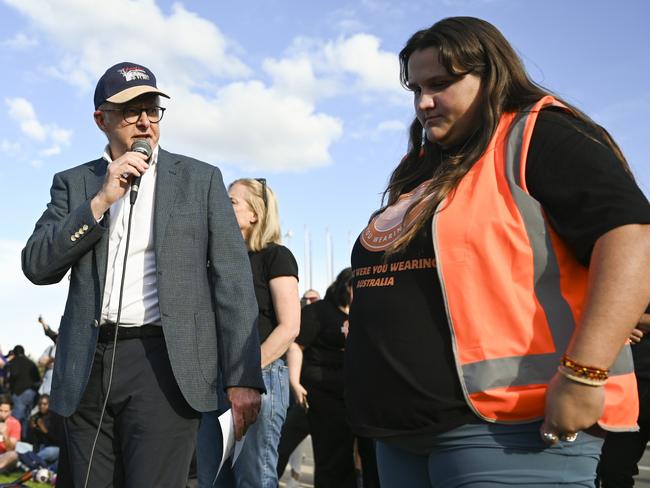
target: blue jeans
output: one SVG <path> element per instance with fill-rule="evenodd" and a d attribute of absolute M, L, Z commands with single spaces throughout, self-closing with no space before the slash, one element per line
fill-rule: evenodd
<path fill-rule="evenodd" d="M 381 441 L 376 444 L 379 477 L 382 488 L 456 488 L 493 488 L 501 486 L 552 487 L 594 487 L 595 473 L 603 440 L 581 431 L 575 443 L 562 442 L 550 448 L 542 442 L 539 433 L 541 422 L 513 425 L 482 423 L 465 425 L 448 432 L 434 436 L 432 451 L 427 455 L 415 454 L 394 445 Z"/>
<path fill-rule="evenodd" d="M 261 409 L 256 422 L 247 431 L 243 448 L 233 468 L 229 459 L 225 461 L 218 478 L 213 484 L 217 472 L 222 446 L 222 440 L 218 420 L 219 411 L 203 413 L 197 443 L 197 475 L 200 488 L 278 488 L 277 469 L 278 454 L 277 449 L 283 424 L 286 416 L 289 400 L 288 370 L 282 359 L 278 359 L 262 370 L 263 379 L 267 392 L 262 397 Z"/>
<path fill-rule="evenodd" d="M 38 456 L 49 465 L 50 465 L 58 461 L 59 454 L 60 448 L 57 446 L 47 446 L 40 449 L 37 453 Z"/>
<path fill-rule="evenodd" d="M 31 410 L 34 406 L 36 394 L 37 394 L 35 390 L 28 388 L 18 395 L 12 395 L 13 406 L 12 410 L 12 414 L 16 419 L 20 421 L 22 430 L 22 436 L 24 437 L 28 429 L 29 421 Z"/>

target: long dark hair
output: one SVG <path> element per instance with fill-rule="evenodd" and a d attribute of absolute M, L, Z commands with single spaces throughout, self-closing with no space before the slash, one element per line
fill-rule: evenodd
<path fill-rule="evenodd" d="M 424 195 L 412 204 L 409 211 L 420 203 L 422 199 L 434 195 L 425 202 L 424 210 L 394 243 L 387 250 L 387 255 L 403 250 L 422 227 L 431 217 L 442 200 L 453 192 L 463 177 L 482 156 L 494 134 L 503 113 L 522 111 L 534 104 L 543 97 L 552 93 L 530 79 L 521 60 L 504 36 L 491 24 L 481 19 L 470 17 L 452 17 L 441 20 L 427 29 L 421 30 L 413 34 L 399 54 L 400 70 L 400 81 L 404 87 L 408 87 L 408 60 L 415 51 L 433 47 L 438 49 L 439 61 L 450 74 L 461 77 L 468 74 L 477 75 L 481 81 L 480 102 L 482 106 L 480 113 L 481 118 L 478 128 L 462 146 L 444 160 L 439 147 L 423 138 L 423 127 L 415 117 L 409 129 L 409 144 L 407 154 L 393 171 L 382 199 L 382 209 L 396 202 L 401 194 L 413 188 L 415 184 L 433 178 Z M 601 138 L 614 152 L 629 173 L 629 168 L 621 151 L 608 133 L 579 110 L 557 96 L 552 96 L 568 107 L 579 120 L 592 129 L 597 138 L 587 135 L 597 141 Z"/>
<path fill-rule="evenodd" d="M 327 289 L 324 299 L 330 302 L 337 307 L 346 307 L 350 305 L 351 301 L 351 293 L 352 271 L 349 267 L 343 269 L 337 276 L 335 280 Z"/>

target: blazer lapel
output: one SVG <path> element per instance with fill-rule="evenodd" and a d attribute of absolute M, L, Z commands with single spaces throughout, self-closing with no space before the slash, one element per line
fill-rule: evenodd
<path fill-rule="evenodd" d="M 181 162 L 166 151 L 160 149 L 158 154 L 156 184 L 154 206 L 154 229 L 156 253 L 157 257 L 159 252 L 163 245 L 165 233 L 175 199 L 178 187 L 178 164 Z"/>

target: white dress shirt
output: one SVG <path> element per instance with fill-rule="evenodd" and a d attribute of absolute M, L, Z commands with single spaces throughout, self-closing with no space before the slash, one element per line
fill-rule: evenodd
<path fill-rule="evenodd" d="M 120 326 L 138 326 L 146 324 L 161 324 L 158 296 L 156 266 L 154 246 L 153 215 L 158 153 L 158 145 L 156 145 L 149 162 L 150 167 L 141 178 L 138 197 L 134 205 L 120 321 Z M 119 292 L 122 275 L 130 206 L 130 187 L 124 196 L 110 207 L 108 257 L 101 320 L 102 324 L 107 322 L 116 323 L 119 304 Z M 112 161 L 108 145 L 102 155 L 111 165 Z"/>

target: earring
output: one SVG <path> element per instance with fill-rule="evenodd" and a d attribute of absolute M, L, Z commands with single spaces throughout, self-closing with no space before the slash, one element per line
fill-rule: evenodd
<path fill-rule="evenodd" d="M 425 153 L 425 152 L 426 132 L 424 128 L 422 130 L 422 136 L 419 154 L 420 157 L 423 157 Z"/>

